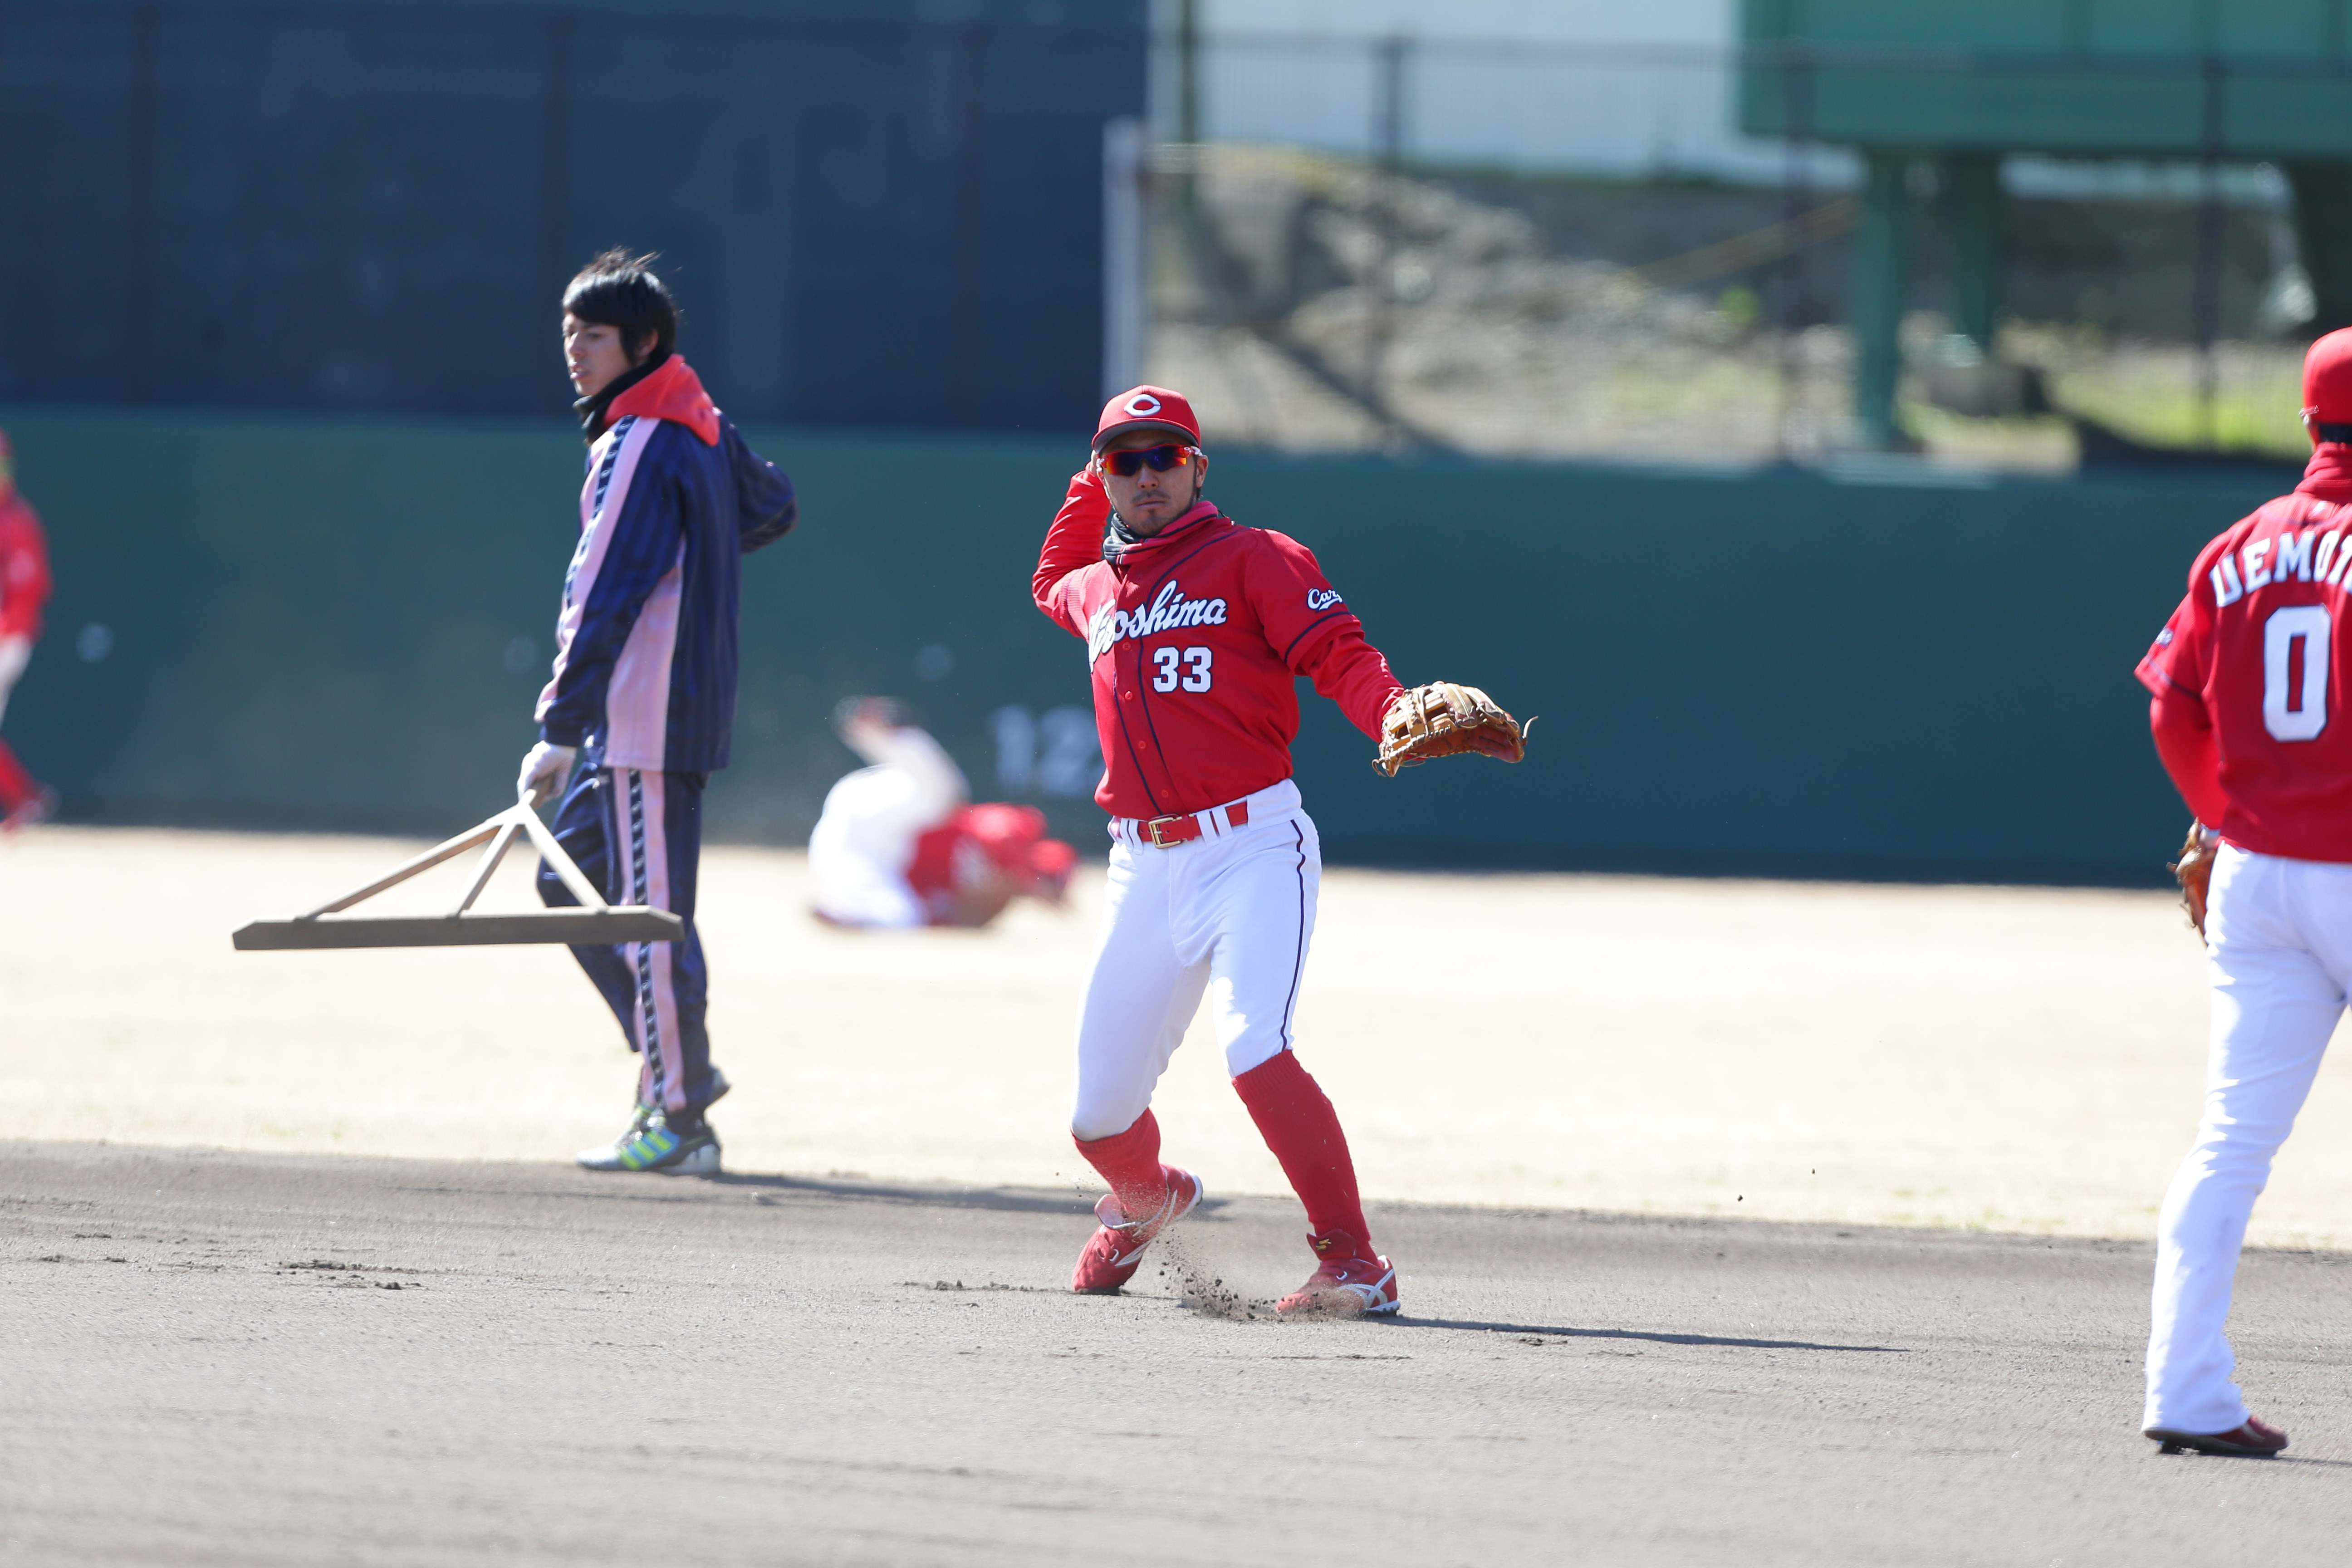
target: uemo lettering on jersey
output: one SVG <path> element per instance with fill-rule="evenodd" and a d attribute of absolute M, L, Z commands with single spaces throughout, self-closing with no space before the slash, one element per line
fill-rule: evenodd
<path fill-rule="evenodd" d="M 2289 580 L 2340 584 L 2352 560 L 2352 551 L 2341 548 L 2346 535 L 2341 529 L 2324 532 L 2316 527 L 2297 531 L 2290 527 L 2272 539 L 2252 540 L 2238 552 L 2222 553 L 2209 574 L 2218 608 L 2235 604 L 2246 592 Z"/>

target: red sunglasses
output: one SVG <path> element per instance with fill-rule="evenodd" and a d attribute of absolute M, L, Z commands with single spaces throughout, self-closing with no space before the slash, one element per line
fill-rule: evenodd
<path fill-rule="evenodd" d="M 1188 446 L 1168 444 L 1147 448 L 1125 448 L 1102 453 L 1101 461 L 1106 471 L 1119 477 L 1133 477 L 1147 466 L 1154 472 L 1164 473 L 1186 461 L 1197 448 Z"/>

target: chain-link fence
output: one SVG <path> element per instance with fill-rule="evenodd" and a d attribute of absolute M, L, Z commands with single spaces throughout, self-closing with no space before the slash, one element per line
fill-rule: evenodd
<path fill-rule="evenodd" d="M 1160 48 L 1156 133 L 1139 153 L 1139 346 L 1123 361 L 1116 330 L 1107 379 L 1130 372 L 1190 392 L 1222 441 L 1290 449 L 1413 449 L 1675 462 L 1819 461 L 1856 446 L 1853 309 L 1859 159 L 1839 147 L 1740 136 L 1734 128 L 1735 49 L 1224 36 Z M 2299 253 L 2292 184 L 2269 164 L 2007 157 L 2000 174 L 1997 328 L 1963 332 L 1965 284 L 1936 242 L 1968 194 L 1945 161 L 1909 162 L 1897 441 L 1961 464 L 2049 471 L 2182 451 L 2289 457 L 2297 449 L 2297 370 L 2315 308 Z"/>

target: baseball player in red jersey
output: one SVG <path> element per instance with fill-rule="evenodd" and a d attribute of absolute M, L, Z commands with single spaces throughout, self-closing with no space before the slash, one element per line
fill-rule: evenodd
<path fill-rule="evenodd" d="M 1316 915 L 1320 867 L 1318 830 L 1302 808 L 1288 750 L 1299 721 L 1294 678 L 1304 676 L 1376 740 L 1400 685 L 1308 549 L 1281 533 L 1239 525 L 1202 497 L 1208 464 L 1192 408 L 1178 393 L 1145 385 L 1111 399 L 1097 424 L 1092 461 L 1076 476 L 1045 540 L 1032 587 L 1041 611 L 1086 642 L 1105 772 L 1095 798 L 1113 817 L 1105 918 L 1077 1022 L 1076 1147 L 1110 1188 L 1073 1276 L 1074 1290 L 1111 1293 L 1131 1278 L 1151 1239 L 1202 1200 L 1200 1178 L 1160 1161 L 1160 1133 L 1150 1106 L 1154 1087 L 1205 994 L 1235 1089 L 1306 1208 L 1317 1272 L 1276 1306 L 1283 1314 L 1393 1313 L 1400 1304 L 1394 1270 L 1370 1237 L 1346 1139 L 1332 1106 L 1292 1051 L 1292 1015 Z"/>
<path fill-rule="evenodd" d="M 2224 1333 L 2236 1266 L 2253 1204 L 2306 1096 L 2352 986 L 2352 719 L 2337 717 L 2352 670 L 2352 626 L 2345 626 L 2352 552 L 2352 330 L 2321 337 L 2305 356 L 2303 416 L 2315 448 L 2301 483 L 2207 544 L 2190 570 L 2188 594 L 2136 672 L 2153 693 L 2150 721 L 2161 761 L 2215 849 L 2204 925 L 2213 999 L 2205 1105 L 2195 1143 L 2168 1191 L 2159 1221 L 2143 1430 L 2166 1448 L 2267 1457 L 2287 1447 L 2286 1434 L 2252 1415 L 2233 1377 L 2234 1358 Z"/>
<path fill-rule="evenodd" d="M 12 449 L 5 434 L 0 434 L 0 714 L 4 714 L 9 694 L 25 669 L 40 630 L 41 613 L 51 587 L 44 538 L 37 515 L 14 487 Z M 36 783 L 4 742 L 0 740 L 0 829 L 16 829 L 45 819 L 54 805 L 54 795 Z"/>

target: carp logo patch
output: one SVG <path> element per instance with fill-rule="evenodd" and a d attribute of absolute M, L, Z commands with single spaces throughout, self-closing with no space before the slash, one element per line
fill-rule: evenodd
<path fill-rule="evenodd" d="M 1161 401 L 1151 394 L 1139 392 L 1129 398 L 1122 410 L 1130 416 L 1144 417 L 1160 413 L 1163 405 Z"/>
<path fill-rule="evenodd" d="M 1307 595 L 1307 607 L 1312 611 L 1320 612 L 1342 602 L 1342 595 L 1334 589 L 1309 590 Z"/>

